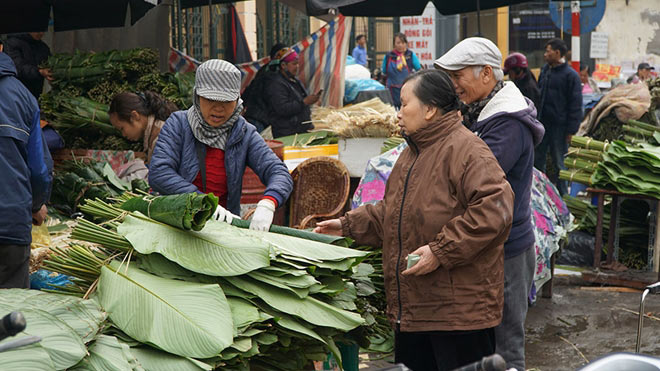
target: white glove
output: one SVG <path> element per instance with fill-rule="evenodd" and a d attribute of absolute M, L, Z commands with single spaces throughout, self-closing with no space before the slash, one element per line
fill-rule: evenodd
<path fill-rule="evenodd" d="M 239 219 L 241 218 L 233 214 L 224 208 L 222 206 L 218 205 L 212 217 L 213 219 L 231 224 L 232 220 L 235 218 Z"/>
<path fill-rule="evenodd" d="M 262 199 L 257 205 L 257 207 L 254 213 L 250 224 L 249 229 L 254 230 L 264 231 L 268 231 L 272 223 L 273 218 L 275 210 L 275 206 L 272 200 L 266 199 Z"/>

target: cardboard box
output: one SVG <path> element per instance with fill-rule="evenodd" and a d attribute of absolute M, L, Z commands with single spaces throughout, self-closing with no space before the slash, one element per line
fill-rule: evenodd
<path fill-rule="evenodd" d="M 339 139 L 339 159 L 347 168 L 351 177 L 362 177 L 364 174 L 368 163 L 371 158 L 380 155 L 381 148 L 386 138 L 348 138 L 348 139 Z"/>
<path fill-rule="evenodd" d="M 293 171 L 297 166 L 297 165 L 310 158 L 320 156 L 326 156 L 338 159 L 338 144 L 328 144 L 330 145 L 306 146 L 285 146 L 283 159 L 289 171 Z"/>

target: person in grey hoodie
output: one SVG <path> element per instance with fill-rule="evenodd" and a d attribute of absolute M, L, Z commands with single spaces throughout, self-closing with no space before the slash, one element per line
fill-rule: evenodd
<path fill-rule="evenodd" d="M 495 44 L 484 38 L 474 37 L 463 40 L 434 62 L 435 67 L 447 71 L 451 77 L 459 97 L 466 105 L 464 109 L 464 124 L 487 144 L 497 159 L 515 194 L 513 224 L 509 237 L 504 246 L 504 270 L 505 278 L 503 320 L 495 329 L 496 352 L 505 358 L 508 367 L 525 371 L 524 345 L 524 326 L 528 305 L 528 297 L 533 281 L 535 266 L 535 239 L 531 217 L 530 195 L 533 177 L 534 149 L 542 140 L 545 131 L 543 126 L 536 118 L 536 109 L 532 101 L 524 97 L 513 82 L 503 82 L 502 56 Z"/>

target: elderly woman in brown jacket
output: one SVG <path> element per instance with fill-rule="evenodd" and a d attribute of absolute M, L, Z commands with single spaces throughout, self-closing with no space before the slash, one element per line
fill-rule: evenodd
<path fill-rule="evenodd" d="M 462 125 L 458 98 L 448 74 L 438 70 L 424 70 L 409 77 L 403 85 L 401 93 L 402 106 L 397 118 L 409 145 L 400 156 L 388 180 L 384 199 L 376 205 L 366 205 L 347 213 L 344 217 L 319 223 L 316 232 L 352 237 L 358 244 L 382 246 L 388 316 L 395 330 L 395 361 L 415 370 L 450 370 L 478 360 L 495 352 L 494 327 L 501 322 L 503 303 L 503 245 L 511 229 L 513 209 L 513 193 L 497 161 L 485 143 Z M 419 263 L 406 270 L 407 254 L 420 255 Z"/>

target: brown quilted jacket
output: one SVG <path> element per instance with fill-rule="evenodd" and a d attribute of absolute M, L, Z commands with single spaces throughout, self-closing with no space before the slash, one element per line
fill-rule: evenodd
<path fill-rule="evenodd" d="M 396 163 L 388 180 L 384 199 L 379 204 L 363 206 L 346 214 L 342 219 L 343 233 L 363 245 L 382 246 L 387 302 L 387 314 L 394 327 L 404 332 L 470 330 L 494 327 L 501 322 L 503 303 L 503 245 L 508 236 L 512 222 L 514 195 L 497 161 L 485 143 L 461 124 L 461 118 L 456 110 L 445 114 L 438 121 L 416 132 L 408 139 L 409 147 L 405 149 Z M 405 256 L 427 243 L 441 263 L 438 269 L 424 276 L 404 276 L 400 273 L 406 268 Z"/>

